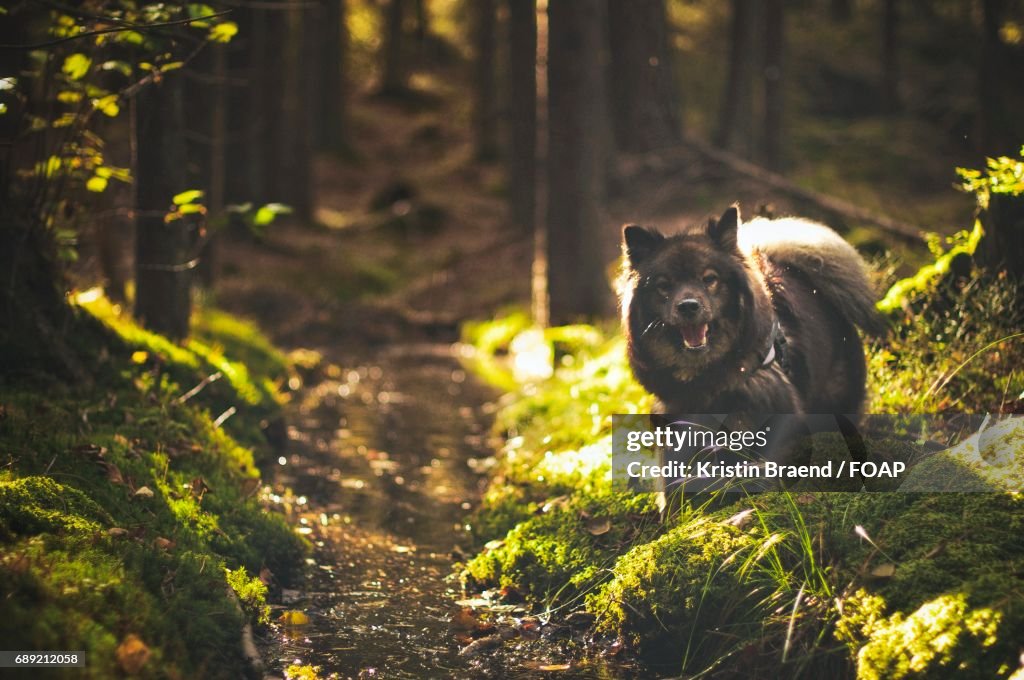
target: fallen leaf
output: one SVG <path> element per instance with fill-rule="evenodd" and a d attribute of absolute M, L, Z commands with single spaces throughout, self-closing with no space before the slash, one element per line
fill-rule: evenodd
<path fill-rule="evenodd" d="M 147 486 L 142 486 L 135 491 L 134 496 L 142 498 L 151 498 L 155 495 L 152 489 Z"/>
<path fill-rule="evenodd" d="M 163 537 L 157 537 L 153 542 L 153 546 L 158 549 L 163 550 L 170 550 L 174 548 L 176 544 L 174 541 Z"/>
<path fill-rule="evenodd" d="M 274 582 L 275 578 L 273 572 L 268 568 L 264 566 L 260 569 L 259 576 L 260 581 L 265 585 L 270 586 Z"/>
<path fill-rule="evenodd" d="M 286 626 L 302 626 L 310 623 L 309 617 L 303 612 L 295 610 L 291 610 L 283 612 L 279 619 L 282 624 Z"/>
<path fill-rule="evenodd" d="M 476 629 L 478 622 L 478 618 L 472 609 L 468 607 L 461 607 L 452 617 L 449 625 L 452 630 L 457 631 L 470 631 Z"/>
<path fill-rule="evenodd" d="M 587 530 L 591 535 L 598 536 L 603 535 L 609 532 L 611 528 L 611 521 L 607 518 L 590 518 L 586 520 L 586 526 Z"/>
<path fill-rule="evenodd" d="M 116 649 L 116 655 L 118 662 L 121 667 L 127 674 L 132 675 L 139 673 L 151 656 L 151 652 L 138 636 L 129 633 Z"/>
<path fill-rule="evenodd" d="M 890 578 L 895 574 L 896 568 L 894 564 L 888 563 L 884 563 L 874 568 L 871 572 L 871 576 L 878 578 Z"/>
<path fill-rule="evenodd" d="M 469 657 L 474 656 L 480 653 L 494 648 L 498 646 L 503 642 L 503 638 L 497 634 L 478 639 L 466 646 L 459 652 L 459 655 Z"/>
<path fill-rule="evenodd" d="M 537 670 L 544 671 L 560 671 L 567 670 L 571 669 L 571 664 L 565 663 L 567 664 L 546 664 L 537 666 Z"/>
<path fill-rule="evenodd" d="M 106 475 L 109 481 L 114 484 L 123 485 L 125 482 L 123 475 L 117 466 L 111 463 L 105 462 L 101 462 L 101 464 L 104 468 L 106 472 Z"/>
<path fill-rule="evenodd" d="M 108 529 L 106 533 L 111 537 L 116 538 L 126 537 L 129 533 L 126 529 L 117 527 L 113 527 Z"/>

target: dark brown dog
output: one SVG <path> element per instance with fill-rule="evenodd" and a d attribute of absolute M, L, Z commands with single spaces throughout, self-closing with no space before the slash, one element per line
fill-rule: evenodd
<path fill-rule="evenodd" d="M 796 218 L 756 219 L 741 225 L 738 207 L 732 206 L 720 218 L 670 237 L 650 228 L 629 225 L 623 229 L 624 273 L 620 283 L 621 310 L 631 365 L 639 382 L 659 399 L 667 413 L 787 413 L 858 414 L 863 407 L 866 373 L 863 347 L 857 329 L 874 334 L 884 330 L 862 259 L 846 241 L 824 225 Z"/>

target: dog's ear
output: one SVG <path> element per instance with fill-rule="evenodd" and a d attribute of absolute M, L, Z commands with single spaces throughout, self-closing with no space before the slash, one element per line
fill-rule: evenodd
<path fill-rule="evenodd" d="M 740 223 L 739 204 L 732 204 L 717 221 L 713 217 L 708 224 L 708 235 L 721 249 L 730 252 L 737 249 L 737 233 Z"/>
<path fill-rule="evenodd" d="M 623 252 L 630 265 L 634 267 L 649 257 L 656 247 L 665 240 L 665 236 L 655 229 L 631 224 L 623 227 Z"/>

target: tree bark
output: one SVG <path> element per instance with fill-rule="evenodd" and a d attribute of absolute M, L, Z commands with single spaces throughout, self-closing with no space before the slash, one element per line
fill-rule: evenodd
<path fill-rule="evenodd" d="M 730 44 L 728 76 L 714 139 L 716 145 L 726 150 L 738 150 L 739 146 L 746 147 L 742 150 L 748 153 L 751 142 L 750 135 L 752 116 L 753 25 L 755 8 L 751 0 L 732 0 L 732 23 L 730 35 Z"/>
<path fill-rule="evenodd" d="M 765 36 L 765 58 L 763 68 L 764 96 L 763 141 L 763 161 L 766 167 L 777 172 L 783 165 L 782 137 L 784 103 L 783 76 L 784 30 L 784 0 L 766 0 L 764 4 Z"/>
<path fill-rule="evenodd" d="M 509 111 L 508 188 L 510 211 L 514 226 L 523 233 L 531 233 L 534 227 L 536 202 L 537 108 L 537 79 L 536 66 L 537 32 L 536 0 L 509 0 L 509 27 L 508 90 Z"/>
<path fill-rule="evenodd" d="M 1006 7 L 1006 0 L 983 0 L 981 57 L 978 71 L 979 151 L 988 156 L 993 156 L 1006 153 L 1006 136 L 1003 131 L 1007 128 L 1007 113 L 1000 84 L 1002 48 L 999 32 Z"/>
<path fill-rule="evenodd" d="M 900 18 L 898 0 L 883 0 L 883 28 L 882 83 L 883 106 L 886 112 L 891 114 L 896 112 L 900 109 L 899 86 L 900 77 L 898 53 L 899 37 L 899 22 Z"/>
<path fill-rule="evenodd" d="M 847 23 L 852 17 L 852 0 L 830 0 L 830 15 L 834 22 L 841 23 Z"/>
<path fill-rule="evenodd" d="M 349 37 L 346 22 L 346 0 L 327 0 L 325 7 L 323 30 L 324 53 L 319 59 L 322 69 L 320 86 L 322 90 L 320 102 L 322 108 L 319 118 L 321 124 L 317 136 L 317 147 L 324 150 L 341 151 L 347 146 L 347 131 L 348 127 L 347 112 L 348 87 L 346 70 Z"/>
<path fill-rule="evenodd" d="M 407 78 L 404 54 L 404 0 L 390 0 L 386 12 L 386 17 L 383 50 L 384 62 L 380 93 L 386 95 L 401 95 L 407 92 Z"/>
<path fill-rule="evenodd" d="M 497 110 L 495 92 L 496 14 L 496 0 L 474 0 L 472 7 L 474 15 L 474 45 L 475 49 L 474 74 L 474 137 L 475 155 L 478 160 L 490 160 L 498 156 L 497 123 Z"/>
<path fill-rule="evenodd" d="M 280 172 L 278 184 L 282 194 L 282 200 L 292 208 L 294 219 L 308 223 L 313 219 L 312 164 L 312 137 L 315 120 L 313 115 L 315 107 L 308 104 L 314 100 L 312 89 L 315 85 L 309 74 L 312 63 L 309 52 L 313 41 L 304 40 L 311 30 L 316 15 L 300 0 L 295 0 L 286 13 L 286 47 L 283 60 L 286 71 L 283 81 L 280 140 Z"/>
<path fill-rule="evenodd" d="M 665 0 L 608 0 L 611 102 L 610 111 L 617 144 L 620 149 L 638 152 L 671 145 L 679 141 L 681 126 L 677 91 L 672 73 Z"/>
<path fill-rule="evenodd" d="M 548 75 L 549 134 L 548 151 L 547 277 L 551 323 L 564 323 L 580 317 L 600 315 L 610 310 L 610 290 L 605 275 L 605 263 L 601 232 L 603 226 L 609 125 L 607 119 L 605 78 L 606 4 L 604 0 L 550 0 L 548 7 L 549 44 Z"/>
<path fill-rule="evenodd" d="M 191 310 L 191 282 L 194 263 L 192 250 L 195 242 L 193 225 L 187 217 L 165 221 L 174 196 L 186 189 L 186 159 L 184 139 L 184 114 L 179 74 L 171 72 L 163 76 L 161 81 L 141 88 L 134 100 L 136 161 L 135 166 L 136 260 L 136 290 L 135 315 L 147 328 L 176 340 L 188 337 Z"/>
<path fill-rule="evenodd" d="M 981 218 L 985 233 L 979 245 L 978 259 L 981 264 L 993 271 L 1008 271 L 1019 285 L 1024 286 L 1024 195 L 1016 195 L 993 193 L 990 197 L 988 208 L 982 213 Z"/>

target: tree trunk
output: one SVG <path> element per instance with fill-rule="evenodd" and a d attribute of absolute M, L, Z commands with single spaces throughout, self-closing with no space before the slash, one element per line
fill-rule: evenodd
<path fill-rule="evenodd" d="M 324 15 L 323 40 L 324 53 L 319 59 L 322 69 L 321 82 L 322 94 L 320 98 L 322 109 L 319 118 L 321 123 L 317 140 L 318 148 L 335 152 L 343 150 L 347 145 L 347 131 L 348 127 L 347 112 L 348 85 L 346 75 L 348 44 L 349 37 L 346 22 L 346 0 L 327 0 Z"/>
<path fill-rule="evenodd" d="M 898 0 L 883 0 L 883 44 L 882 67 L 882 85 L 883 105 L 886 112 L 891 114 L 898 111 L 901 104 L 899 96 L 899 65 L 898 52 L 899 30 L 899 11 Z"/>
<path fill-rule="evenodd" d="M 583 316 L 597 316 L 610 310 L 610 290 L 605 275 L 605 262 L 601 234 L 603 224 L 609 124 L 607 120 L 605 83 L 606 5 L 605 0 L 549 0 L 548 11 L 549 43 L 548 65 L 549 105 L 547 252 L 548 289 L 551 323 L 564 323 Z"/>
<path fill-rule="evenodd" d="M 271 39 L 267 11 L 260 9 L 252 9 L 252 29 L 249 38 L 247 66 L 245 76 L 247 80 L 246 93 L 248 102 L 246 130 L 247 148 L 249 162 L 245 170 L 246 178 L 245 193 L 237 198 L 242 201 L 270 198 L 277 200 L 277 196 L 272 195 L 267 177 L 277 158 L 277 126 L 273 123 L 281 121 L 279 97 L 266 97 L 265 82 L 281 72 L 279 59 L 274 60 L 275 67 L 271 68 L 269 56 L 276 47 L 282 47 L 280 39 Z M 279 37 L 280 31 L 275 31 L 274 35 Z"/>
<path fill-rule="evenodd" d="M 301 0 L 296 0 L 286 12 L 286 48 L 283 57 L 285 72 L 281 97 L 283 113 L 281 118 L 280 145 L 279 182 L 282 200 L 292 208 L 295 219 L 308 223 L 313 219 L 312 171 L 312 141 L 315 107 L 308 104 L 314 100 L 311 88 L 312 80 L 307 70 L 313 66 L 308 53 L 314 41 L 303 39 L 310 34 L 315 15 Z"/>
<path fill-rule="evenodd" d="M 387 6 L 383 50 L 384 62 L 380 93 L 384 95 L 399 96 L 407 92 L 407 77 L 404 56 L 404 0 L 391 0 Z"/>
<path fill-rule="evenodd" d="M 536 0 L 509 0 L 509 26 L 508 91 L 509 111 L 508 188 L 510 211 L 514 226 L 523 233 L 531 233 L 534 227 L 536 203 L 537 105 L 537 82 L 536 65 L 537 29 Z"/>
<path fill-rule="evenodd" d="M 982 213 L 981 218 L 985 233 L 979 245 L 979 263 L 993 271 L 1008 271 L 1019 285 L 1024 285 L 1024 195 L 1016 195 L 993 193 L 990 197 L 988 208 Z"/>
<path fill-rule="evenodd" d="M 743 147 L 744 152 L 749 151 L 752 120 L 753 25 L 755 8 L 751 0 L 732 0 L 732 23 L 730 39 L 729 68 L 727 81 L 714 140 L 716 145 L 727 150 L 740 150 L 736 147 Z"/>
<path fill-rule="evenodd" d="M 1001 88 L 1000 75 L 1003 68 L 1001 42 L 999 32 L 1006 7 L 1006 0 L 982 0 L 983 15 L 981 56 L 978 73 L 979 149 L 985 155 L 994 156 L 1007 152 L 1004 130 L 1008 129 L 1007 121 L 1008 117 Z"/>
<path fill-rule="evenodd" d="M 206 194 L 207 220 L 216 220 L 224 216 L 227 172 L 226 133 L 228 94 L 229 90 L 227 64 L 227 45 L 215 44 L 210 46 L 212 61 L 212 84 L 209 88 L 210 98 L 210 118 L 208 156 L 208 175 L 206 179 Z M 208 227 L 198 270 L 200 282 L 207 289 L 212 289 L 216 280 L 219 261 L 218 255 L 219 235 Z"/>
<path fill-rule="evenodd" d="M 475 0 L 472 4 L 473 13 L 475 58 L 474 65 L 474 103 L 473 118 L 475 155 L 478 160 L 491 160 L 498 155 L 497 124 L 495 89 L 496 7 L 495 0 Z"/>
<path fill-rule="evenodd" d="M 672 57 L 669 48 L 665 0 L 608 0 L 610 50 L 611 117 L 618 147 L 630 151 L 646 151 L 679 142 L 681 125 L 677 93 L 671 67 Z"/>
<path fill-rule="evenodd" d="M 852 17 L 852 0 L 830 0 L 830 15 L 834 22 L 841 23 L 847 23 Z"/>
<path fill-rule="evenodd" d="M 782 141 L 783 112 L 784 108 L 783 79 L 784 29 L 784 0 L 766 0 L 764 7 L 765 35 L 765 59 L 763 67 L 764 91 L 763 160 L 765 167 L 778 172 L 783 164 Z"/>
<path fill-rule="evenodd" d="M 191 310 L 191 282 L 194 263 L 192 250 L 195 242 L 193 224 L 187 217 L 165 221 L 174 196 L 186 189 L 183 102 L 179 74 L 171 72 L 163 76 L 161 81 L 141 88 L 135 98 L 135 136 L 136 290 L 135 315 L 147 328 L 179 341 L 188 335 Z"/>

